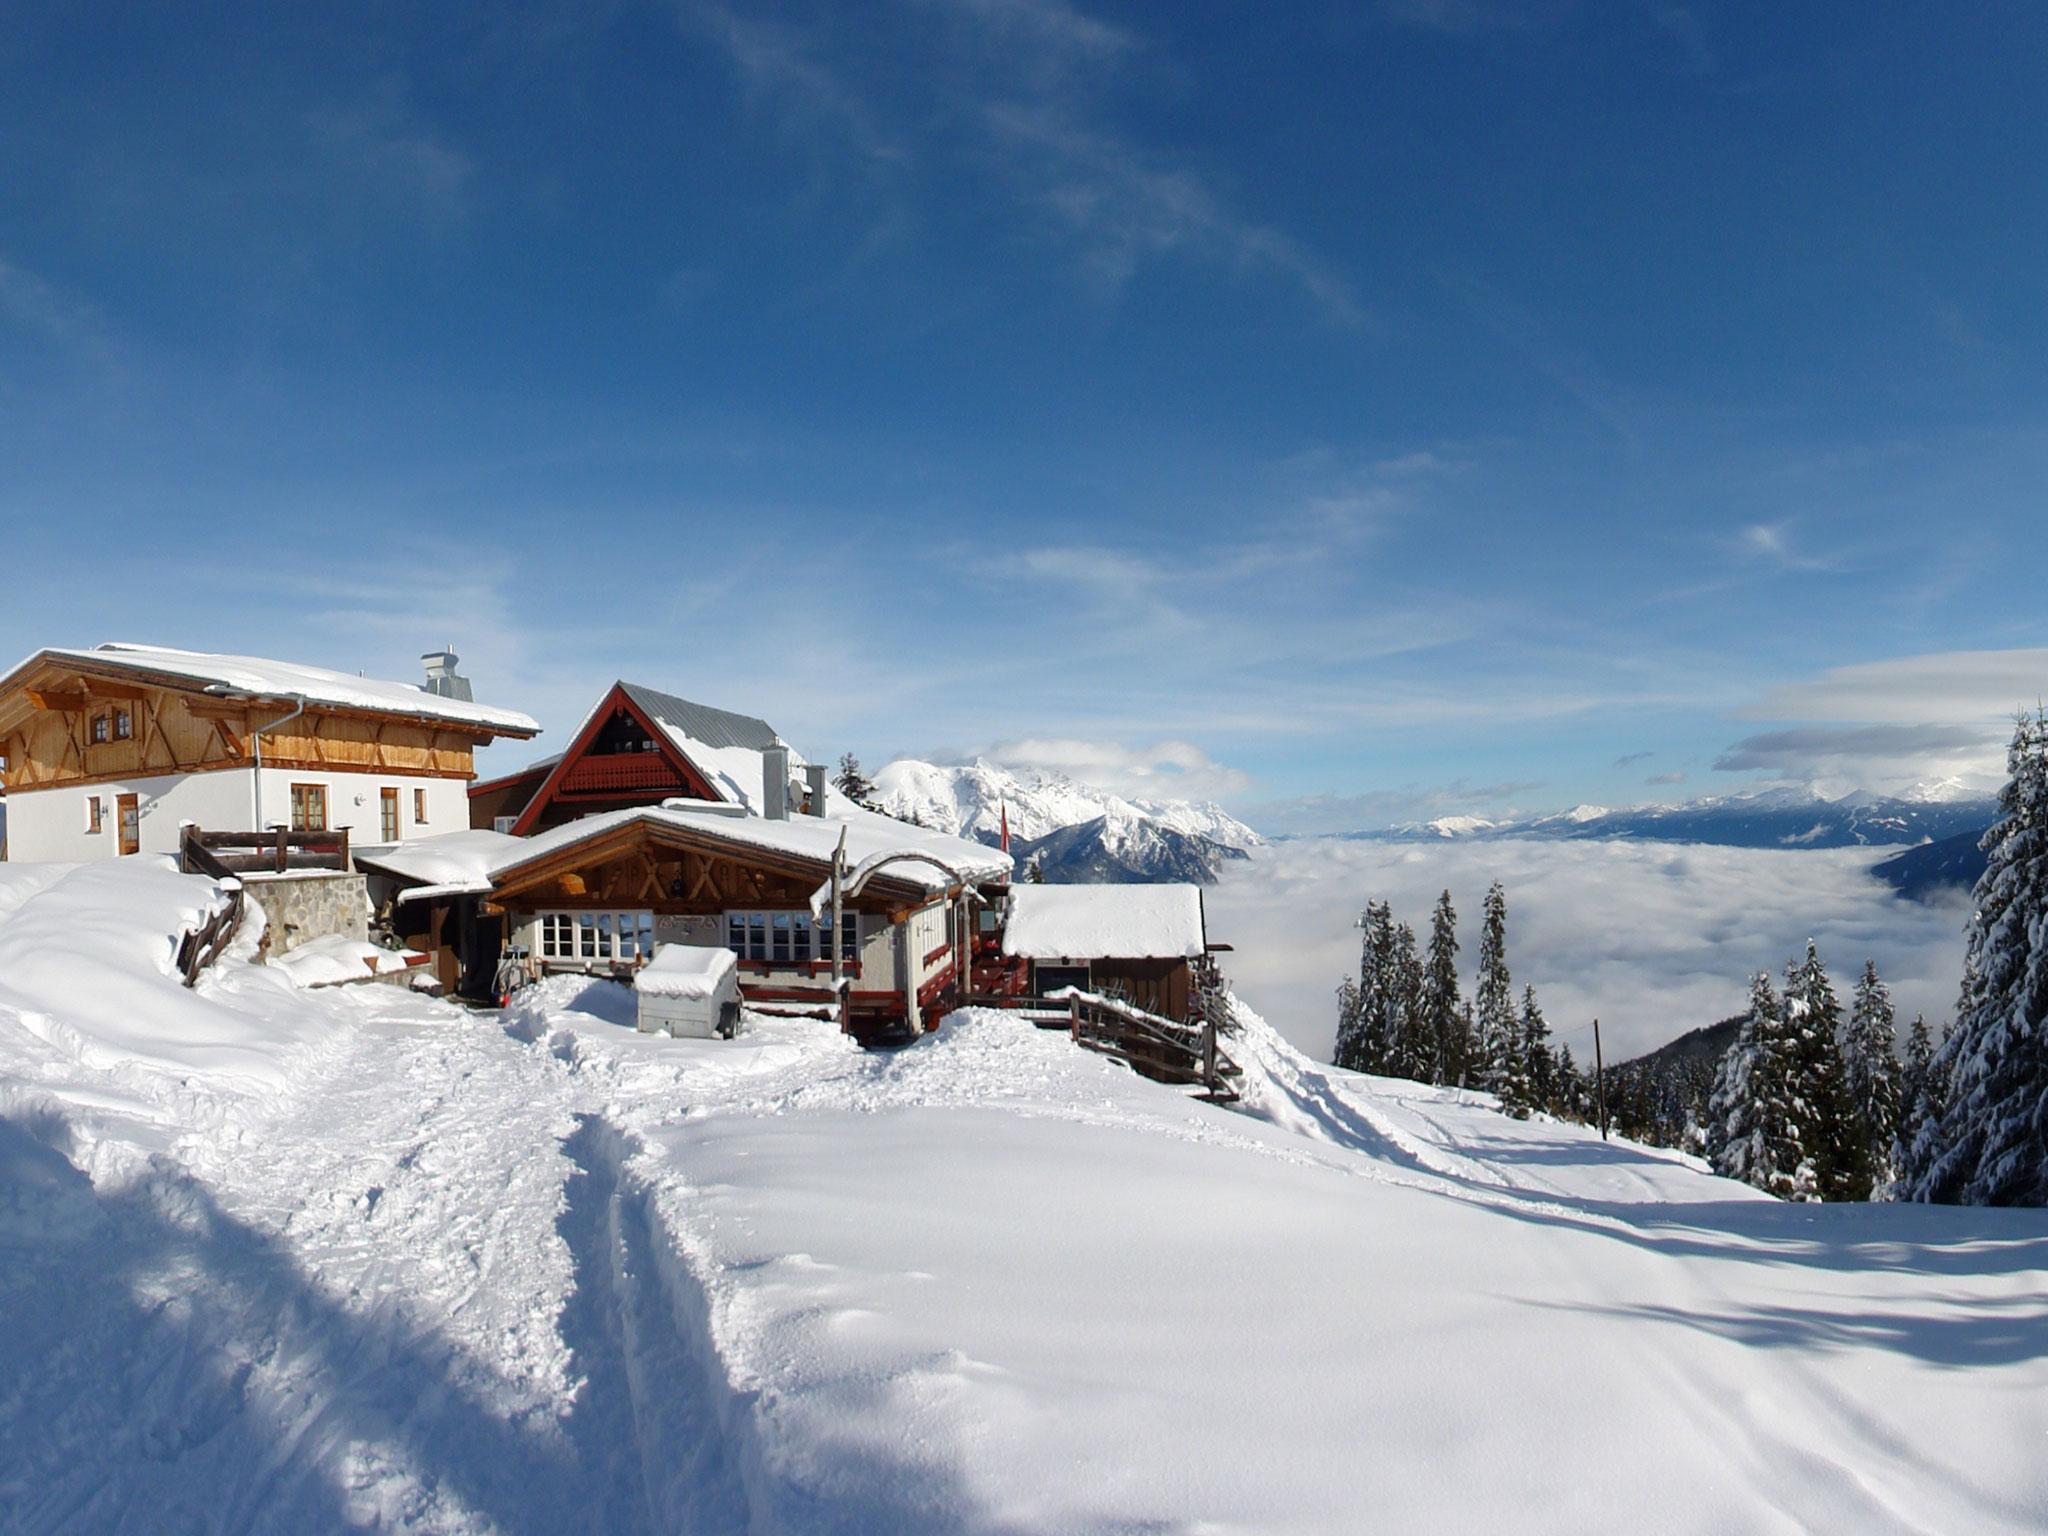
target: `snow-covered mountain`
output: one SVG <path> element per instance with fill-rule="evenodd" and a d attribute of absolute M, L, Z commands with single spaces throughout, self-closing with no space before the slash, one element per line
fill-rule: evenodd
<path fill-rule="evenodd" d="M 1808 786 L 1696 799 L 1690 802 L 1616 809 L 1584 805 L 1559 813 L 1499 820 L 1457 815 L 1352 836 L 1407 841 L 1512 837 L 1663 840 L 1740 847 L 1832 848 L 1860 846 L 1909 846 L 1982 828 L 1990 819 L 1992 803 L 1984 798 L 1942 798 L 1930 788 L 1909 798 L 1881 796 L 1862 791 L 1831 799 Z"/>
<path fill-rule="evenodd" d="M 1012 851 L 1021 866 L 1035 863 L 1042 877 L 1050 883 L 1179 882 L 1213 884 L 1227 861 L 1246 859 L 1246 851 L 1145 817 L 1112 811 L 1091 821 L 1057 829 L 1044 837 L 1020 842 L 1013 837 Z"/>
<path fill-rule="evenodd" d="M 877 804 L 889 813 L 950 833 L 994 844 L 999 840 L 1006 810 L 1014 853 L 1023 859 L 1037 852 L 1048 880 L 1212 880 L 1219 865 L 1262 843 L 1258 835 L 1211 802 L 1132 800 L 1052 772 L 1011 769 L 979 758 L 967 764 L 941 765 L 914 759 L 898 759 L 874 774 Z"/>

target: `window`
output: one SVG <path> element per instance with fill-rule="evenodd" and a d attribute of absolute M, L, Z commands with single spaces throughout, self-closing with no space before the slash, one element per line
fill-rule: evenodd
<path fill-rule="evenodd" d="M 802 966 L 813 962 L 828 962 L 831 957 L 831 927 L 829 917 L 815 926 L 809 912 L 730 912 L 726 915 L 727 947 L 742 959 L 764 961 L 779 966 Z M 858 959 L 857 913 L 842 913 L 842 930 L 845 954 L 849 960 Z"/>
<path fill-rule="evenodd" d="M 133 732 L 132 714 L 127 708 L 116 708 L 113 713 L 113 737 L 117 740 L 128 740 L 132 738 Z"/>
<path fill-rule="evenodd" d="M 110 738 L 109 716 L 102 714 L 95 714 L 90 721 L 90 741 L 94 744 L 105 744 Z"/>
<path fill-rule="evenodd" d="M 99 795 L 91 795 L 86 798 L 86 829 L 88 833 L 97 835 L 103 831 L 103 801 Z"/>
<path fill-rule="evenodd" d="M 415 787 L 413 791 L 413 821 L 415 825 L 423 825 L 427 821 L 426 792 L 423 787 Z"/>
<path fill-rule="evenodd" d="M 507 815 L 500 815 L 493 818 L 493 830 L 501 834 L 510 835 L 517 823 L 518 817 Z"/>
<path fill-rule="evenodd" d="M 380 835 L 385 842 L 397 842 L 401 836 L 399 809 L 399 791 L 394 787 L 381 787 L 380 792 Z"/>
<path fill-rule="evenodd" d="M 632 963 L 652 957 L 654 947 L 652 911 L 586 912 L 547 912 L 539 915 L 539 952 L 542 959 L 590 964 Z"/>
<path fill-rule="evenodd" d="M 295 783 L 290 786 L 291 810 L 291 829 L 295 831 L 324 831 L 328 829 L 327 814 L 326 789 L 324 785 Z"/>

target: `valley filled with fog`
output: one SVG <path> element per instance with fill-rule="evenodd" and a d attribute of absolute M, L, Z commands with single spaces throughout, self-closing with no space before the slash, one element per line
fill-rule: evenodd
<path fill-rule="evenodd" d="M 1558 1039 L 1591 1065 L 1591 1019 L 1599 1017 L 1609 1061 L 1626 1058 L 1742 1010 L 1748 974 L 1765 967 L 1777 972 L 1810 935 L 1842 986 L 1872 957 L 1894 989 L 1902 1022 L 1923 1011 L 1937 1027 L 1952 1011 L 1960 977 L 1967 903 L 1961 895 L 1930 904 L 1904 900 L 1868 871 L 1894 849 L 1776 850 L 1640 841 L 1502 840 L 1431 844 L 1304 838 L 1270 845 L 1227 867 L 1206 896 L 1210 938 L 1235 946 L 1225 963 L 1236 989 L 1301 1050 L 1326 1061 L 1335 1036 L 1335 988 L 1358 967 L 1358 916 L 1368 899 L 1385 899 L 1426 941 L 1431 905 L 1447 886 L 1459 912 L 1460 965 L 1469 983 L 1476 954 L 1480 905 L 1491 880 L 1502 881 L 1508 900 L 1508 954 L 1515 982 L 1535 985 Z"/>

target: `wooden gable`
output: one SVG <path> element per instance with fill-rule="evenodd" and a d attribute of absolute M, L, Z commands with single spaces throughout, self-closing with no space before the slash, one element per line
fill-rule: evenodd
<path fill-rule="evenodd" d="M 163 775 L 247 768 L 252 762 L 251 732 L 289 711 L 276 700 L 241 701 L 215 697 L 190 682 L 136 678 L 112 668 L 102 671 L 79 658 L 49 657 L 23 671 L 0 698 L 0 788 L 25 791 Z M 415 777 L 472 778 L 475 743 L 493 734 L 485 729 L 359 710 L 315 706 L 282 727 L 263 731 L 264 766 L 293 770 L 379 772 Z"/>
<path fill-rule="evenodd" d="M 658 805 L 667 798 L 684 798 L 718 802 L 724 799 L 663 728 L 643 711 L 621 684 L 615 683 L 574 740 L 521 810 L 511 832 L 522 837 L 596 810 Z M 617 750 L 629 735 L 634 744 L 630 750 Z"/>
<path fill-rule="evenodd" d="M 676 915 L 712 915 L 731 909 L 800 910 L 830 873 L 828 862 L 721 840 L 702 830 L 635 818 L 599 837 L 570 845 L 494 880 L 491 904 L 501 910 L 519 910 L 629 907 Z M 939 895 L 911 881 L 876 877 L 848 909 L 885 915 L 894 923 Z"/>

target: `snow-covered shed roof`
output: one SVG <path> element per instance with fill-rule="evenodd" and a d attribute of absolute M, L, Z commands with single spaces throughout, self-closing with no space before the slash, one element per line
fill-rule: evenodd
<path fill-rule="evenodd" d="M 491 865 L 523 840 L 488 829 L 471 829 L 384 845 L 359 846 L 351 850 L 355 863 L 412 883 L 413 888 L 402 892 L 399 899 L 484 892 L 489 890 Z"/>
<path fill-rule="evenodd" d="M 1203 954 L 1206 943 L 1201 891 L 1193 884 L 1020 884 L 1010 888 L 1002 947 L 1006 955 L 1031 959 L 1190 958 Z"/>
<path fill-rule="evenodd" d="M 249 656 L 197 652 L 128 643 L 106 643 L 88 649 L 46 648 L 33 654 L 0 681 L 0 692 L 15 677 L 46 661 L 66 662 L 94 671 L 107 671 L 273 700 L 299 695 L 315 706 L 398 715 L 471 727 L 502 735 L 529 737 L 539 733 L 538 723 L 525 714 L 431 693 L 414 684 L 364 677 L 319 667 Z"/>
<path fill-rule="evenodd" d="M 737 971 L 737 957 L 728 948 L 671 943 L 662 946 L 650 961 L 635 974 L 634 983 L 635 991 L 657 996 L 688 998 L 708 998 L 714 996 L 725 979 Z"/>
<path fill-rule="evenodd" d="M 892 852 L 916 852 L 937 859 L 972 883 L 1008 877 L 1014 867 L 1011 855 L 985 845 L 920 828 L 857 808 L 821 818 L 797 814 L 774 820 L 708 804 L 697 808 L 634 808 L 581 818 L 517 842 L 491 864 L 490 874 L 494 883 L 524 867 L 637 822 L 670 827 L 738 847 L 751 847 L 815 863 L 826 874 L 844 828 L 849 868 Z M 950 883 L 941 871 L 926 863 L 905 863 L 888 867 L 889 878 L 934 891 L 944 891 Z"/>

